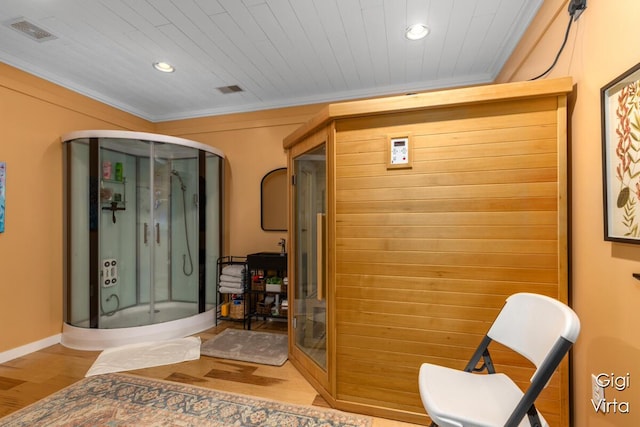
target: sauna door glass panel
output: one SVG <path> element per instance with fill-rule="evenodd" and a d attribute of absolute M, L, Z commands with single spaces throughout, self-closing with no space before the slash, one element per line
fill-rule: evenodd
<path fill-rule="evenodd" d="M 295 191 L 295 212 L 296 265 L 295 312 L 294 329 L 296 346 L 326 371 L 326 338 L 325 262 L 326 234 L 325 230 L 326 206 L 326 153 L 325 144 L 296 158 L 294 164 L 296 180 Z"/>

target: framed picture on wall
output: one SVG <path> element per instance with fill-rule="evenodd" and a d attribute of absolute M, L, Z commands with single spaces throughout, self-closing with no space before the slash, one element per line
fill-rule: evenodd
<path fill-rule="evenodd" d="M 606 85 L 601 90 L 602 139 L 603 157 L 604 224 L 604 240 L 630 243 L 640 243 L 640 63 L 633 67 Z"/>

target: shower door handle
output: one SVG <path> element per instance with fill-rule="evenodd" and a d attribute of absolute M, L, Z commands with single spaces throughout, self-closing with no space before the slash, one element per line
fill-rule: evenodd
<path fill-rule="evenodd" d="M 160 245 L 160 227 L 159 223 L 156 223 L 155 227 L 156 241 L 157 244 Z"/>
<path fill-rule="evenodd" d="M 148 243 L 148 225 L 145 221 L 144 225 L 143 236 L 143 241 L 146 246 Z"/>

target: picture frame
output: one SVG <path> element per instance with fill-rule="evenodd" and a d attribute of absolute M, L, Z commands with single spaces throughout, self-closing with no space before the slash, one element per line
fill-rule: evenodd
<path fill-rule="evenodd" d="M 640 62 L 601 88 L 601 102 L 603 178 L 604 234 L 604 240 L 609 241 L 636 244 L 640 243 Z"/>

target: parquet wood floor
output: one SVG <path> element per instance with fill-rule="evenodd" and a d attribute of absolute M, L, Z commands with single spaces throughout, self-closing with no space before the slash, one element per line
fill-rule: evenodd
<path fill-rule="evenodd" d="M 279 367 L 220 359 L 203 356 L 198 360 L 169 365 L 130 371 L 128 373 L 146 377 L 184 383 L 219 390 L 244 394 L 286 402 L 305 405 L 328 406 L 325 402 L 297 370 L 288 362 Z M 82 379 L 100 352 L 73 350 L 58 344 L 16 359 L 0 365 L 0 417 L 7 415 Z M 280 333 L 287 333 L 287 323 L 267 321 L 252 323 L 252 329 Z M 203 342 L 229 327 L 242 328 L 241 323 L 221 322 L 218 326 L 197 334 Z M 409 427 L 417 425 L 379 418 L 374 418 L 373 427 Z"/>

